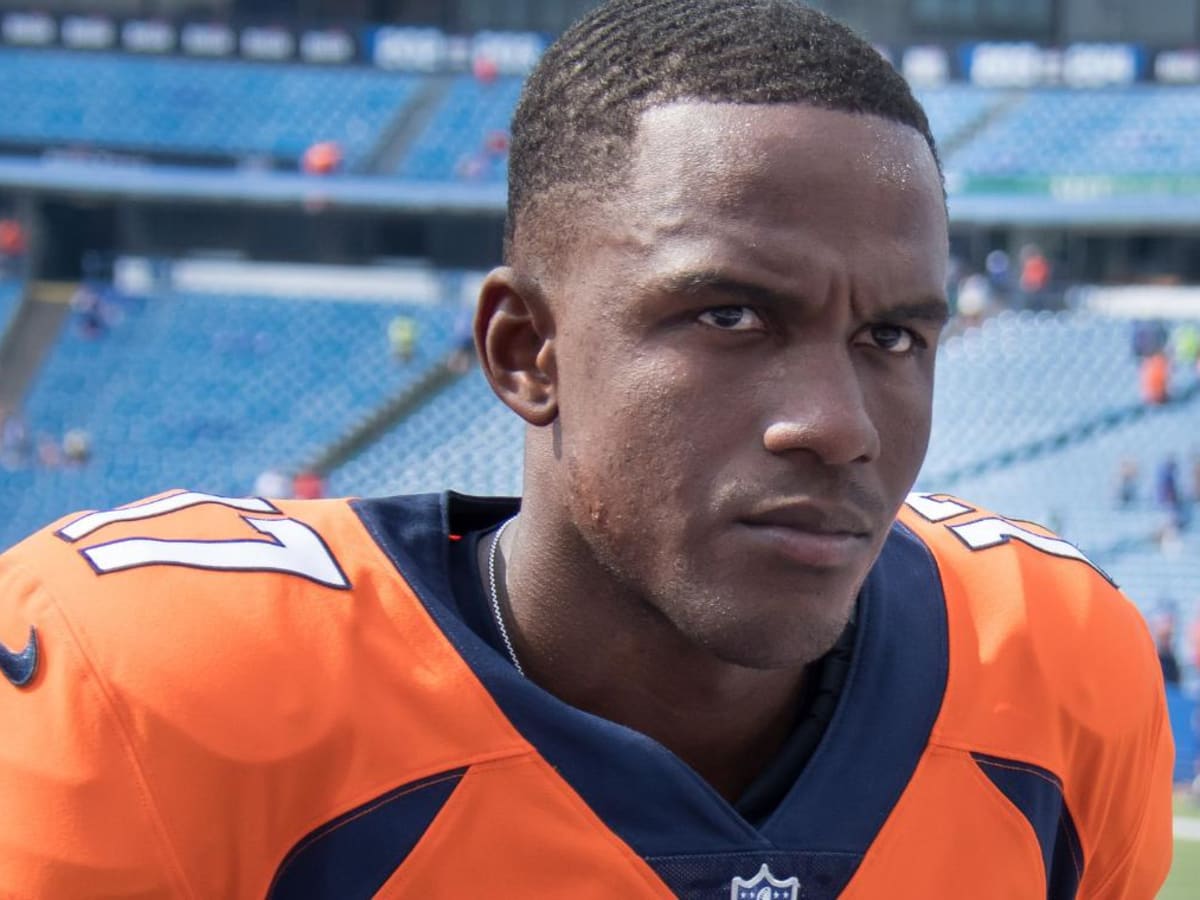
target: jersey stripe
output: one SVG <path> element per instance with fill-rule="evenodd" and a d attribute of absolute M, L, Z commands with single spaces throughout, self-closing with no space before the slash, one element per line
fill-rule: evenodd
<path fill-rule="evenodd" d="M 355 809 L 320 827 L 301 840 L 287 855 L 277 872 L 267 896 L 269 900 L 367 900 L 374 896 L 417 844 L 461 781 L 466 769 L 460 768 L 404 785 Z"/>
<path fill-rule="evenodd" d="M 973 753 L 972 757 L 983 772 L 1028 820 L 1036 835 L 1041 848 L 1046 872 L 1047 900 L 1074 900 L 1083 874 L 1084 861 L 1079 838 L 1072 816 L 1064 801 L 1060 779 L 1050 771 L 1028 763 Z"/>

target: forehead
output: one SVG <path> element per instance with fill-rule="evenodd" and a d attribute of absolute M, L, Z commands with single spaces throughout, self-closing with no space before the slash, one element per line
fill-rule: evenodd
<path fill-rule="evenodd" d="M 705 256 L 709 263 L 746 262 L 790 275 L 796 267 L 818 260 L 853 277 L 881 279 L 910 278 L 939 290 L 947 244 L 945 212 L 940 177 L 928 145 L 915 129 L 874 116 L 827 110 L 803 104 L 748 105 L 684 102 L 651 108 L 642 114 L 625 179 L 604 204 L 589 240 L 593 247 L 619 249 L 624 259 L 648 261 L 665 256 Z"/>

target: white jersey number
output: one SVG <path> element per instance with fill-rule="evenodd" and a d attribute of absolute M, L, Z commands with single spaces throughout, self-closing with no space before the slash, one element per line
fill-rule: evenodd
<path fill-rule="evenodd" d="M 1046 554 L 1079 561 L 1089 566 L 1111 582 L 1109 576 L 1074 545 L 1061 538 L 1039 534 L 1011 520 L 993 516 L 961 524 L 945 524 L 971 550 L 985 550 L 1015 540 Z M 934 523 L 946 522 L 977 510 L 956 500 L 932 494 L 912 493 L 906 500 L 907 505 L 927 520 Z"/>
<path fill-rule="evenodd" d="M 308 526 L 294 519 L 283 517 L 265 518 L 243 515 L 239 519 L 270 539 L 196 540 L 169 540 L 150 538 L 128 538 L 94 546 L 80 552 L 98 573 L 104 574 L 153 565 L 170 565 L 221 571 L 265 571 L 296 575 L 325 586 L 340 589 L 349 589 L 349 581 L 318 534 Z M 115 523 L 137 521 L 169 515 L 198 504 L 216 504 L 243 512 L 280 513 L 271 503 L 258 498 L 228 498 L 196 492 L 182 492 L 139 505 L 85 515 L 59 530 L 59 537 L 72 543 Z"/>

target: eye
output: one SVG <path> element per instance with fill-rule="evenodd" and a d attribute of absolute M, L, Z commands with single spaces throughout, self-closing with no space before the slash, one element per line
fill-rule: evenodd
<path fill-rule="evenodd" d="M 910 330 L 901 326 L 888 324 L 876 324 L 866 328 L 859 334 L 865 337 L 865 344 L 895 355 L 905 355 L 924 345 L 923 340 Z"/>
<path fill-rule="evenodd" d="M 708 326 L 727 331 L 745 331 L 764 330 L 765 326 L 760 316 L 751 307 L 741 306 L 724 306 L 708 309 L 699 315 L 698 320 Z"/>

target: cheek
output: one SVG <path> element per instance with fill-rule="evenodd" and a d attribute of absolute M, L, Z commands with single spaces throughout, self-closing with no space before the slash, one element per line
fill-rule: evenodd
<path fill-rule="evenodd" d="M 566 383 L 560 410 L 563 460 L 576 515 L 616 533 L 629 531 L 644 541 L 647 526 L 658 523 L 661 538 L 667 538 L 666 520 L 681 518 L 707 484 L 706 474 L 712 454 L 701 447 L 698 437 L 712 430 L 695 421 L 694 390 L 669 365 L 624 365 L 619 372 L 597 373 L 577 392 Z"/>
<path fill-rule="evenodd" d="M 876 394 L 873 417 L 880 435 L 882 450 L 882 469 L 893 493 L 907 493 L 924 459 L 930 432 L 932 399 L 932 375 L 921 370 L 910 377 L 885 379 Z"/>

